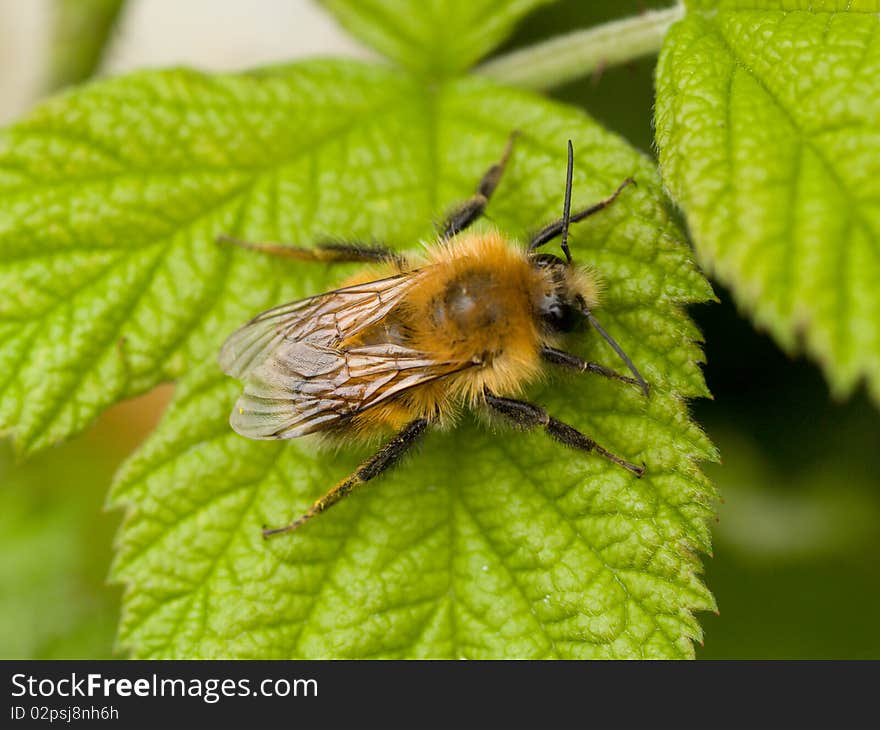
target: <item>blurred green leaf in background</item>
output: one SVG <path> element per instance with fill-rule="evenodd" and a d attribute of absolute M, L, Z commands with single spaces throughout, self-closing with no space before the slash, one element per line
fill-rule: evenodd
<path fill-rule="evenodd" d="M 105 53 L 115 26 L 125 5 L 125 0 L 53 0 L 51 17 L 50 62 L 48 73 L 47 88 L 54 90 L 85 81 L 95 73 Z"/>
<path fill-rule="evenodd" d="M 118 609 L 117 591 L 105 588 L 106 573 L 117 517 L 100 513 L 114 463 L 105 443 L 95 443 L 91 435 L 23 467 L 15 462 L 10 445 L 4 443 L 0 457 L 0 536 L 3 557 L 0 568 L 0 658 L 70 658 L 110 656 L 116 628 Z"/>
<path fill-rule="evenodd" d="M 110 409 L 88 433 L 24 463 L 13 455 L 10 443 L 0 445 L 0 537 L 3 558 L 0 562 L 0 658 L 106 658 L 113 657 L 122 590 L 107 583 L 114 537 L 120 521 L 118 513 L 103 510 L 112 475 L 122 460 L 154 424 L 169 395 L 167 388 L 159 388 L 148 396 Z"/>

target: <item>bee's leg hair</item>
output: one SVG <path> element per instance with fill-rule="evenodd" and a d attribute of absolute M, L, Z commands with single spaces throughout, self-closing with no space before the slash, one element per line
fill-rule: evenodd
<path fill-rule="evenodd" d="M 222 234 L 217 237 L 217 242 L 233 245 L 271 255 L 298 260 L 331 263 L 341 263 L 354 262 L 373 263 L 392 262 L 403 271 L 407 266 L 406 259 L 399 253 L 383 246 L 352 241 L 329 241 L 320 243 L 312 248 L 296 247 L 279 243 L 259 243 L 242 240 L 226 234 Z"/>
<path fill-rule="evenodd" d="M 594 452 L 619 465 L 640 477 L 645 474 L 645 467 L 632 464 L 613 454 L 573 427 L 548 415 L 544 409 L 536 405 L 523 401 L 499 397 L 487 391 L 483 394 L 487 405 L 511 421 L 523 428 L 542 427 L 552 437 L 566 446 L 588 452 Z"/>
<path fill-rule="evenodd" d="M 569 222 L 574 223 L 582 220 L 605 208 L 615 201 L 626 186 L 636 184 L 634 178 L 626 178 L 609 197 L 593 205 L 571 214 Z M 528 251 L 533 251 L 549 242 L 560 235 L 563 229 L 564 223 L 562 218 L 545 226 L 533 235 L 528 246 Z"/>
<path fill-rule="evenodd" d="M 449 212 L 440 227 L 441 236 L 443 240 L 447 240 L 463 231 L 482 215 L 493 193 L 499 184 L 510 156 L 514 141 L 518 135 L 518 131 L 513 131 L 509 137 L 501 158 L 486 171 L 477 188 L 477 192 L 470 198 L 458 205 Z"/>
<path fill-rule="evenodd" d="M 338 483 L 319 499 L 300 517 L 289 524 L 280 528 L 262 529 L 263 538 L 293 531 L 312 518 L 328 509 L 349 494 L 356 488 L 378 476 L 397 463 L 402 456 L 414 445 L 430 424 L 427 419 L 421 418 L 410 422 L 375 454 L 364 462 L 349 476 Z"/>
<path fill-rule="evenodd" d="M 628 377 L 594 362 L 584 360 L 573 354 L 547 346 L 542 346 L 541 353 L 543 359 L 552 364 L 581 372 L 587 372 L 597 374 L 612 379 L 631 384 L 642 389 L 642 384 L 634 378 Z"/>

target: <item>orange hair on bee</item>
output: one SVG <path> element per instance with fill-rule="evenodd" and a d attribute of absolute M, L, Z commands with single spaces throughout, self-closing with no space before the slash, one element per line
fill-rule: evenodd
<path fill-rule="evenodd" d="M 426 358 L 437 363 L 455 362 L 466 364 L 459 371 L 409 390 L 392 400 L 358 414 L 340 435 L 355 434 L 359 438 L 377 429 L 398 428 L 415 417 L 429 418 L 444 426 L 454 422 L 458 404 L 476 405 L 486 391 L 512 396 L 521 394 L 526 386 L 540 377 L 543 370 L 541 345 L 554 342 L 559 338 L 542 330 L 536 315 L 536 302 L 553 290 L 554 284 L 548 271 L 535 266 L 526 252 L 496 231 L 462 234 L 450 241 L 427 248 L 403 275 L 417 276 L 417 282 L 381 326 L 381 333 L 371 328 L 344 342 L 343 347 L 388 339 L 394 332 L 406 346 L 425 354 Z M 596 306 L 600 283 L 589 269 L 566 267 L 564 286 L 578 293 L 588 306 Z M 396 268 L 390 264 L 382 269 L 371 269 L 365 281 L 392 275 Z M 364 273 L 346 283 L 362 283 Z"/>

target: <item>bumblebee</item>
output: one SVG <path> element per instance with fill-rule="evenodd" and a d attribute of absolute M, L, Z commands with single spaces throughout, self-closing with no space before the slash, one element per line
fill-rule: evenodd
<path fill-rule="evenodd" d="M 473 196 L 453 209 L 440 227 L 437 241 L 416 254 L 406 255 L 382 247 L 346 242 L 325 243 L 308 250 L 281 244 L 248 242 L 221 235 L 220 240 L 265 253 L 309 261 L 369 263 L 370 267 L 338 289 L 264 311 L 230 336 L 219 353 L 223 372 L 244 382 L 244 389 L 229 419 L 234 431 L 251 439 L 287 439 L 317 433 L 334 438 L 368 439 L 390 431 L 397 432 L 377 452 L 315 502 L 303 515 L 283 527 L 263 530 L 264 537 L 292 531 L 394 465 L 430 428 L 449 426 L 463 407 L 489 411 L 523 428 L 541 428 L 563 445 L 602 456 L 641 478 L 645 469 L 613 454 L 586 435 L 549 415 L 542 407 L 517 398 L 550 365 L 595 374 L 640 387 L 647 397 L 649 388 L 639 371 L 592 314 L 598 303 L 599 284 L 592 270 L 574 265 L 567 240 L 570 223 L 580 221 L 610 205 L 633 180 L 625 179 L 610 197 L 571 213 L 573 150 L 569 140 L 563 216 L 539 230 L 524 248 L 498 232 L 468 233 L 467 228 L 482 215 L 505 170 L 516 134 L 509 139 L 501 159 L 487 170 Z M 587 325 L 594 327 L 627 366 L 633 377 L 628 377 L 560 349 L 567 335 Z M 564 258 L 537 250 L 558 237 Z"/>

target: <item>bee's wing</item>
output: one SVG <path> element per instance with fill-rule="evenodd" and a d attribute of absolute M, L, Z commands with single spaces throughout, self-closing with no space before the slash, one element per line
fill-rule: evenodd
<path fill-rule="evenodd" d="M 377 344 L 338 351 L 312 342 L 289 343 L 271 352 L 265 361 L 251 370 L 245 381 L 245 387 L 231 415 L 230 422 L 235 431 L 244 436 L 257 439 L 274 439 L 293 438 L 326 429 L 405 390 L 460 370 L 470 365 L 435 361 L 416 351 L 394 344 Z"/>
<path fill-rule="evenodd" d="M 233 333 L 224 344 L 219 357 L 220 366 L 227 375 L 244 380 L 251 371 L 265 361 L 266 357 L 285 343 L 311 342 L 318 346 L 328 346 L 354 335 L 382 319 L 400 300 L 416 280 L 414 274 L 402 274 L 329 292 L 276 307 L 260 314 Z"/>
<path fill-rule="evenodd" d="M 232 413 L 230 422 L 235 431 L 244 436 L 257 439 L 293 438 L 325 429 L 404 390 L 462 369 L 470 364 L 440 362 L 409 348 L 389 343 L 383 343 L 338 349 L 336 345 L 382 319 L 397 305 L 417 279 L 416 275 L 406 274 L 350 287 L 279 307 L 261 314 L 232 335 L 221 350 L 220 363 L 225 372 L 244 381 L 245 388 Z"/>

